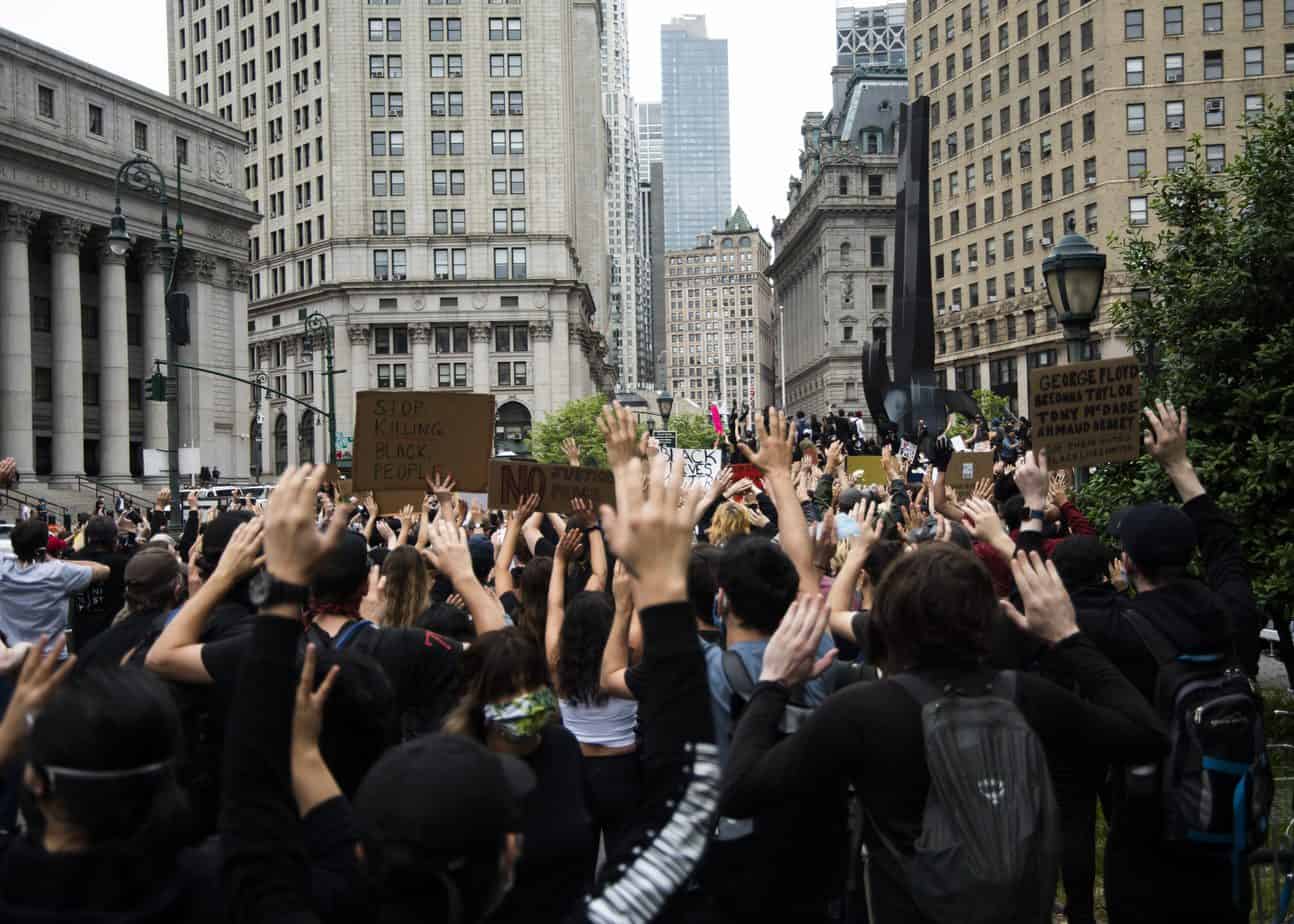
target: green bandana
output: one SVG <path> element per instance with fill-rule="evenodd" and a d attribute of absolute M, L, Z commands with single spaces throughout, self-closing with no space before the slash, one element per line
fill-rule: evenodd
<path fill-rule="evenodd" d="M 485 704 L 483 711 L 487 725 L 494 727 L 511 740 L 521 740 L 535 736 L 556 716 L 558 709 L 557 699 L 551 688 L 546 686 L 501 704 Z"/>

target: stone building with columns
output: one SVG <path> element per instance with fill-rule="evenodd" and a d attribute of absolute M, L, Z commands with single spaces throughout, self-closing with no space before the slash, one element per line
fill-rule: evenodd
<path fill-rule="evenodd" d="M 336 429 L 342 446 L 353 431 L 354 393 L 362 390 L 432 388 L 495 394 L 503 447 L 517 441 L 533 421 L 571 399 L 614 389 L 616 371 L 608 362 L 610 264 L 607 225 L 609 134 L 603 111 L 601 50 L 605 24 L 601 0 L 549 0 L 543 3 L 357 3 L 352 0 L 264 0 L 218 4 L 177 0 L 166 3 L 171 95 L 240 129 L 247 147 L 242 179 L 260 220 L 247 241 L 249 317 L 244 361 L 270 378 L 270 386 L 327 413 L 323 343 L 304 353 L 305 316 L 326 316 L 336 357 Z M 268 477 L 297 460 L 330 456 L 319 413 L 266 392 L 252 449 L 256 467 Z"/>
<path fill-rule="evenodd" d="M 174 290 L 189 293 L 192 343 L 179 349 L 179 362 L 245 375 L 247 298 L 246 233 L 257 217 L 242 191 L 242 135 L 224 122 L 83 62 L 0 28 L 0 453 L 14 457 L 26 482 L 75 489 L 83 478 L 125 486 L 142 481 L 144 448 L 167 449 L 167 405 L 146 401 L 145 386 L 154 362 L 166 356 L 165 272 L 155 244 L 162 213 L 155 198 L 123 188 L 122 203 L 133 245 L 126 255 L 116 257 L 105 245 L 118 166 L 135 157 L 147 157 L 163 168 L 175 218 L 176 160 L 183 175 L 184 250 L 175 271 Z M 250 428 L 250 389 L 226 380 L 185 372 L 179 375 L 180 447 L 199 446 L 201 462 L 233 477 L 248 475 Z"/>

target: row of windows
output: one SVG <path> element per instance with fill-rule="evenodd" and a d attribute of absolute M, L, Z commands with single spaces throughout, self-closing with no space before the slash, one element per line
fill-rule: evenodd
<path fill-rule="evenodd" d="M 490 134 L 490 154 L 495 155 L 521 155 L 525 153 L 525 134 L 523 129 L 493 130 Z M 404 131 L 372 131 L 370 135 L 370 156 L 403 156 L 405 152 Z M 436 156 L 461 156 L 465 154 L 465 131 L 432 131 L 430 154 Z"/>
<path fill-rule="evenodd" d="M 33 400 L 37 402 L 53 402 L 54 373 L 52 368 L 35 366 L 32 371 Z M 81 403 L 94 408 L 100 406 L 100 373 L 82 372 L 81 377 Z M 128 378 L 128 406 L 131 411 L 142 410 L 144 397 L 144 381 L 137 378 Z"/>
<path fill-rule="evenodd" d="M 376 368 L 377 388 L 382 389 L 403 389 L 409 387 L 408 365 L 404 363 L 379 363 Z M 496 386 L 526 387 L 528 383 L 528 363 L 524 361 L 496 362 Z M 464 362 L 437 364 L 437 386 L 441 388 L 468 388 L 468 364 Z"/>
<path fill-rule="evenodd" d="M 520 116 L 525 114 L 524 91 L 492 91 L 490 95 L 490 115 L 495 116 Z M 464 94 L 459 91 L 447 92 L 434 92 L 430 94 L 430 115 L 434 117 L 460 117 L 464 115 Z M 404 116 L 403 92 L 370 92 L 370 117 L 377 118 Z"/>
<path fill-rule="evenodd" d="M 369 77 L 376 79 L 401 79 L 403 75 L 403 56 L 395 54 L 369 54 Z M 493 78 L 519 78 L 523 76 L 522 54 L 518 53 L 492 54 L 488 56 L 488 75 Z M 464 74 L 463 55 L 430 55 L 428 61 L 428 73 L 431 78 L 462 78 Z"/>
<path fill-rule="evenodd" d="M 463 38 L 463 20 L 459 17 L 433 17 L 428 19 L 428 40 L 435 42 L 461 42 Z M 487 25 L 487 38 L 492 41 L 520 41 L 522 37 L 522 17 L 489 17 Z M 368 41 L 377 42 L 401 42 L 403 37 L 401 18 L 368 18 Z"/>
<path fill-rule="evenodd" d="M 1224 79 L 1224 50 L 1208 50 L 1203 53 L 1203 80 L 1210 81 Z M 1260 46 L 1243 48 L 1243 73 L 1245 77 L 1263 76 L 1264 72 L 1264 48 Z M 1146 62 L 1143 56 L 1125 58 L 1125 86 L 1140 86 L 1146 83 Z M 1180 82 L 1186 79 L 1184 55 L 1180 53 L 1164 54 L 1164 82 Z"/>
<path fill-rule="evenodd" d="M 528 257 L 526 247 L 495 247 L 493 251 L 493 278 L 499 280 L 528 278 Z M 432 251 L 433 277 L 437 280 L 464 280 L 468 278 L 467 263 L 467 250 L 463 248 L 437 248 Z M 408 255 L 405 249 L 381 249 L 372 251 L 373 263 L 373 278 L 378 281 L 406 280 L 408 272 Z"/>
<path fill-rule="evenodd" d="M 466 211 L 462 209 L 433 209 L 432 214 L 432 234 L 437 236 L 466 235 Z M 372 215 L 372 232 L 374 236 L 404 236 L 407 232 L 405 210 L 373 210 Z M 501 208 L 492 210 L 492 231 L 496 234 L 521 234 L 526 232 L 526 210 L 522 208 Z"/>
<path fill-rule="evenodd" d="M 410 341 L 408 325 L 376 325 L 371 328 L 372 353 L 376 355 L 406 355 L 411 353 L 409 346 Z M 494 351 L 501 353 L 529 353 L 529 329 L 528 324 L 501 323 L 492 324 Z M 463 325 L 434 325 L 432 340 L 437 354 L 468 353 L 468 328 Z"/>
<path fill-rule="evenodd" d="M 56 104 L 57 96 L 55 88 L 37 84 L 37 114 L 41 117 L 50 120 L 56 120 L 58 116 Z M 86 130 L 88 134 L 101 138 L 105 137 L 104 107 L 94 103 L 87 103 L 86 114 Z M 135 119 L 132 125 L 132 142 L 134 151 L 150 152 L 150 125 L 146 121 Z M 188 141 L 186 137 L 177 135 L 175 139 L 177 161 L 183 165 L 188 165 Z"/>

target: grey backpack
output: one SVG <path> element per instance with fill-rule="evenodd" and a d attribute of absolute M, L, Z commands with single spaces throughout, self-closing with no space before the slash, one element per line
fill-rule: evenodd
<path fill-rule="evenodd" d="M 1051 921 L 1061 847 L 1059 818 L 1045 754 L 1040 741 L 1015 704 L 1016 674 L 1001 671 L 986 688 L 970 691 L 939 687 L 915 674 L 905 673 L 891 677 L 921 705 L 924 745 L 930 780 L 920 831 L 910 855 L 902 852 L 875 826 L 877 833 L 906 876 L 911 896 L 924 916 L 941 924 L 991 924 Z"/>

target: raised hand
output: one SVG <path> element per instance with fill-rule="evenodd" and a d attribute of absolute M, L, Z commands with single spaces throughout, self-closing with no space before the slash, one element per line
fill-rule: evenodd
<path fill-rule="evenodd" d="M 380 567 L 374 564 L 370 569 L 365 595 L 361 600 L 359 611 L 361 617 L 377 623 L 381 623 L 386 609 L 385 587 L 387 578 L 380 576 Z"/>
<path fill-rule="evenodd" d="M 775 682 L 789 687 L 820 676 L 833 662 L 837 653 L 834 648 L 818 659 L 817 653 L 831 613 L 821 596 L 801 595 L 791 605 L 765 650 L 760 677 L 761 682 Z"/>
<path fill-rule="evenodd" d="M 264 541 L 267 571 L 279 580 L 298 585 L 308 584 L 318 563 L 340 540 L 349 518 L 349 509 L 343 505 L 338 507 L 324 530 L 317 529 L 314 520 L 315 497 L 328 468 L 320 464 L 291 467 L 283 474 L 270 498 L 264 518 Z"/>
<path fill-rule="evenodd" d="M 1155 408 L 1146 407 L 1143 411 L 1148 421 L 1148 428 L 1142 432 L 1146 449 L 1163 468 L 1168 469 L 1189 463 L 1187 452 L 1187 437 L 1188 425 L 1186 408 L 1176 409 L 1171 401 L 1166 402 L 1161 400 L 1156 402 Z"/>
<path fill-rule="evenodd" d="M 985 477 L 976 482 L 972 492 L 971 497 L 981 499 L 987 501 L 991 500 L 994 495 L 994 483 L 992 477 Z"/>
<path fill-rule="evenodd" d="M 580 556 L 583 547 L 582 542 L 583 536 L 581 530 L 573 527 L 566 530 L 557 546 L 554 555 L 554 566 L 556 567 L 559 563 L 563 564 Z"/>
<path fill-rule="evenodd" d="M 458 524 L 442 517 L 431 527 L 431 542 L 423 554 L 436 570 L 448 577 L 457 588 L 462 581 L 475 578 L 466 533 Z"/>
<path fill-rule="evenodd" d="M 74 654 L 60 663 L 59 657 L 65 647 L 67 636 L 61 632 L 53 645 L 45 652 L 48 636 L 41 635 L 36 644 L 27 650 L 8 706 L 0 723 L 0 764 L 7 763 L 20 748 L 30 726 L 30 717 L 39 712 L 57 688 L 74 668 L 77 659 Z"/>
<path fill-rule="evenodd" d="M 516 523 L 518 530 L 535 513 L 539 506 L 540 498 L 539 494 L 532 494 L 521 497 L 518 506 L 511 514 L 511 522 Z"/>
<path fill-rule="evenodd" d="M 790 472 L 794 441 L 794 423 L 788 420 L 784 412 L 771 406 L 768 413 L 768 426 L 764 422 L 764 415 L 755 415 L 756 431 L 759 447 L 757 451 L 746 443 L 740 444 L 740 448 L 748 460 L 766 474 L 777 472 Z"/>
<path fill-rule="evenodd" d="M 186 498 L 186 506 L 188 510 L 194 512 L 198 511 L 199 507 L 197 493 L 195 492 L 189 492 Z"/>
<path fill-rule="evenodd" d="M 1043 562 L 1037 552 L 1019 552 L 1011 563 L 1011 569 L 1025 608 L 1023 616 L 1009 601 L 1002 600 L 1003 609 L 1020 628 L 1050 643 L 1057 643 L 1079 632 L 1074 607 L 1052 561 Z"/>
<path fill-rule="evenodd" d="M 379 517 L 379 507 L 376 499 L 374 493 L 371 491 L 366 494 L 362 505 L 367 512 L 369 518 L 375 520 Z"/>
<path fill-rule="evenodd" d="M 632 414 L 617 401 L 604 406 L 598 419 L 597 424 L 606 445 L 608 460 L 608 467 L 613 471 L 623 468 L 633 459 L 643 455 L 645 450 L 640 444 L 635 421 Z"/>
<path fill-rule="evenodd" d="M 839 467 L 844 457 L 844 446 L 841 441 L 837 440 L 831 443 L 828 448 L 826 454 L 826 461 L 825 472 L 829 474 L 834 473 Z"/>
<path fill-rule="evenodd" d="M 971 497 L 963 506 L 966 513 L 963 523 L 976 539 L 991 545 L 1007 534 L 1001 519 L 991 503 L 979 497 Z"/>
<path fill-rule="evenodd" d="M 575 439 L 570 436 L 562 440 L 561 446 L 562 450 L 566 457 L 568 465 L 575 467 L 580 466 L 580 453 L 578 445 Z"/>
<path fill-rule="evenodd" d="M 1107 571 L 1109 581 L 1112 587 L 1119 592 L 1123 592 L 1127 590 L 1129 584 L 1125 567 L 1121 558 L 1117 557 L 1110 562 Z"/>
<path fill-rule="evenodd" d="M 575 497 L 571 500 L 571 514 L 567 520 L 568 525 L 579 529 L 586 530 L 594 524 L 596 520 L 592 504 L 587 498 Z"/>
<path fill-rule="evenodd" d="M 456 482 L 452 475 L 447 473 L 443 474 L 438 471 L 425 477 L 428 489 L 437 499 L 443 505 L 449 502 L 456 488 Z"/>
<path fill-rule="evenodd" d="M 633 587 L 634 581 L 632 576 L 622 561 L 617 560 L 614 568 L 612 586 L 613 597 L 618 611 L 622 608 L 631 609 L 633 605 Z"/>
<path fill-rule="evenodd" d="M 0 488 L 6 488 L 10 486 L 17 480 L 18 474 L 18 470 L 16 462 L 11 456 L 0 460 Z"/>
<path fill-rule="evenodd" d="M 697 507 L 702 497 L 701 491 L 683 489 L 684 462 L 679 453 L 671 476 L 667 480 L 666 463 L 660 456 L 654 460 L 643 492 L 645 464 L 641 459 L 632 459 L 616 477 L 617 510 L 604 505 L 601 511 L 605 535 L 617 557 L 624 562 L 637 579 L 637 605 L 642 608 L 658 604 L 685 600 L 687 595 L 687 574 Z"/>
<path fill-rule="evenodd" d="M 257 517 L 242 524 L 235 529 L 226 546 L 212 575 L 213 579 L 225 580 L 231 585 L 236 584 L 262 567 L 267 560 L 262 551 L 262 541 L 264 533 L 264 517 Z"/>
<path fill-rule="evenodd" d="M 388 546 L 396 540 L 396 535 L 389 525 L 385 520 L 379 519 L 376 523 L 375 528 L 379 535 Z"/>
<path fill-rule="evenodd" d="M 1048 487 L 1048 474 L 1046 453 L 1045 449 L 1036 453 L 1029 451 L 1018 464 L 1015 473 L 1015 481 L 1029 508 L 1041 509 L 1045 503 Z"/>
<path fill-rule="evenodd" d="M 403 527 L 407 527 L 411 522 L 414 515 L 414 506 L 406 504 L 401 509 L 398 517 Z"/>
<path fill-rule="evenodd" d="M 1068 487 L 1069 477 L 1068 470 L 1062 470 L 1050 474 L 1049 481 L 1048 502 L 1062 508 L 1068 501 Z"/>

